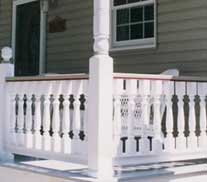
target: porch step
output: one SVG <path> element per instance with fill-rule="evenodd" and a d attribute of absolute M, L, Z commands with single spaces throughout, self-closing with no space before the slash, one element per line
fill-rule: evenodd
<path fill-rule="evenodd" d="M 187 176 L 196 177 L 196 176 L 200 178 L 202 176 L 204 177 L 206 175 L 205 181 L 200 181 L 198 182 L 203 182 L 207 181 L 207 160 L 205 159 L 200 159 L 198 160 L 192 160 L 175 162 L 155 163 L 144 165 L 125 166 L 121 167 L 115 167 L 115 172 L 118 180 L 120 181 L 129 182 L 134 181 L 139 182 L 149 182 L 171 182 L 171 180 L 174 182 L 180 178 L 186 178 L 185 182 L 188 182 L 187 177 Z M 168 181 L 165 180 L 168 179 Z M 188 181 L 191 182 L 193 181 Z"/>

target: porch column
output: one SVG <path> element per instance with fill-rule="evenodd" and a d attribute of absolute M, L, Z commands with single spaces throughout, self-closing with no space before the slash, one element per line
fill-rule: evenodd
<path fill-rule="evenodd" d="M 13 155 L 8 152 L 5 147 L 8 142 L 10 138 L 9 133 L 10 126 L 9 120 L 8 118 L 10 117 L 8 112 L 7 112 L 9 107 L 8 98 L 6 87 L 6 83 L 5 78 L 14 76 L 14 65 L 12 64 L 10 64 L 10 60 L 12 57 L 12 52 L 11 48 L 7 47 L 4 47 L 1 51 L 1 55 L 2 61 L 0 65 L 0 98 L 1 102 L 0 109 L 0 151 L 0 160 L 2 161 L 13 160 Z"/>
<path fill-rule="evenodd" d="M 101 180 L 109 181 L 110 178 L 111 180 L 113 175 L 112 156 L 112 149 L 113 145 L 112 138 L 112 101 L 113 63 L 113 59 L 109 55 L 109 46 L 110 24 L 110 0 L 94 0 L 94 23 L 93 27 L 94 47 L 94 56 L 91 57 L 89 61 L 90 66 L 89 71 L 90 80 L 89 91 L 89 106 L 88 129 L 88 164 L 90 172 Z"/>

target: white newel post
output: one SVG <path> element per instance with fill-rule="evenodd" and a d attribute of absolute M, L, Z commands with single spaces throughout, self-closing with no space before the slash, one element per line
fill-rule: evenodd
<path fill-rule="evenodd" d="M 3 102 L 1 102 L 3 105 L 0 106 L 0 150 L 0 160 L 12 160 L 14 156 L 7 152 L 5 146 L 9 139 L 9 131 L 10 127 L 9 118 L 9 106 L 10 108 L 9 101 L 9 96 L 7 93 L 6 87 L 6 83 L 5 78 L 10 76 L 10 77 L 14 75 L 14 65 L 9 62 L 12 57 L 12 52 L 11 48 L 7 47 L 6 47 L 1 50 L 1 56 L 3 60 L 3 61 L 0 65 L 0 100 Z M 5 105 L 3 104 L 6 104 L 6 108 Z"/>
<path fill-rule="evenodd" d="M 95 176 L 104 181 L 108 181 L 112 178 L 113 174 L 112 157 L 113 150 L 112 131 L 112 95 L 113 87 L 112 89 L 113 75 L 113 59 L 109 55 L 109 43 L 110 21 L 109 17 L 110 15 L 110 0 L 94 0 L 94 56 L 90 58 L 90 64 L 89 97 L 89 103 L 88 107 L 89 111 L 88 116 L 88 163 L 90 174 Z"/>

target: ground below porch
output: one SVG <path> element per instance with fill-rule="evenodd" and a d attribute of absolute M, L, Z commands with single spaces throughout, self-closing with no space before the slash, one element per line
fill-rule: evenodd
<path fill-rule="evenodd" d="M 2 182 L 35 182 L 39 181 L 50 182 L 97 182 L 102 181 L 95 178 L 89 177 L 87 174 L 88 170 L 87 166 L 78 164 L 71 163 L 52 160 L 40 160 L 35 160 L 24 161 L 8 162 L 2 162 L 0 165 L 0 178 Z M 128 182 L 185 182 L 205 182 L 207 179 L 207 159 L 198 159 L 196 160 L 191 160 L 175 162 L 169 162 L 132 166 L 126 166 L 121 168 L 115 167 L 115 176 L 113 181 Z"/>

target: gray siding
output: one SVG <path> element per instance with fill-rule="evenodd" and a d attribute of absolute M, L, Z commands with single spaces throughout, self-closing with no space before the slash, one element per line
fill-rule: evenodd
<path fill-rule="evenodd" d="M 5 46 L 10 46 L 11 44 L 11 22 L 12 18 L 11 17 L 12 11 L 11 0 L 1 0 L 0 3 L 0 49 Z"/>
<path fill-rule="evenodd" d="M 157 17 L 158 15 L 157 34 L 157 47 L 152 49 L 141 49 L 122 51 L 112 52 L 111 54 L 114 59 L 115 63 L 115 71 L 120 72 L 149 73 L 159 73 L 167 69 L 174 68 L 178 68 L 181 72 L 182 75 L 207 75 L 207 0 L 190 0 L 186 1 L 182 0 L 158 0 L 158 10 Z"/>
<path fill-rule="evenodd" d="M 89 58 L 92 54 L 92 47 L 93 39 L 92 41 L 93 19 L 93 0 L 60 0 L 58 7 L 49 11 L 48 21 L 49 21 L 55 17 L 55 16 L 59 16 L 67 20 L 67 30 L 62 33 L 48 33 L 47 49 L 48 55 L 47 68 L 47 72 L 57 73 L 61 73 L 88 72 L 88 62 Z"/>
<path fill-rule="evenodd" d="M 207 76 L 207 0 L 158 0 L 158 25 L 157 44 L 156 48 L 146 49 L 138 49 L 132 50 L 111 52 L 110 54 L 114 59 L 114 67 L 116 72 L 147 73 L 159 73 L 170 68 L 177 68 L 180 70 L 182 75 L 203 75 Z M 92 48 L 93 44 L 92 33 L 93 27 L 92 23 L 93 15 L 93 0 L 59 0 L 59 4 L 57 8 L 49 9 L 48 22 L 56 16 L 59 16 L 67 20 L 67 31 L 60 33 L 47 33 L 47 72 L 52 73 L 69 73 L 88 72 L 88 62 L 89 58 L 93 53 Z M 0 11 L 0 47 L 11 44 L 11 17 L 12 11 L 11 0 L 1 0 Z"/>

